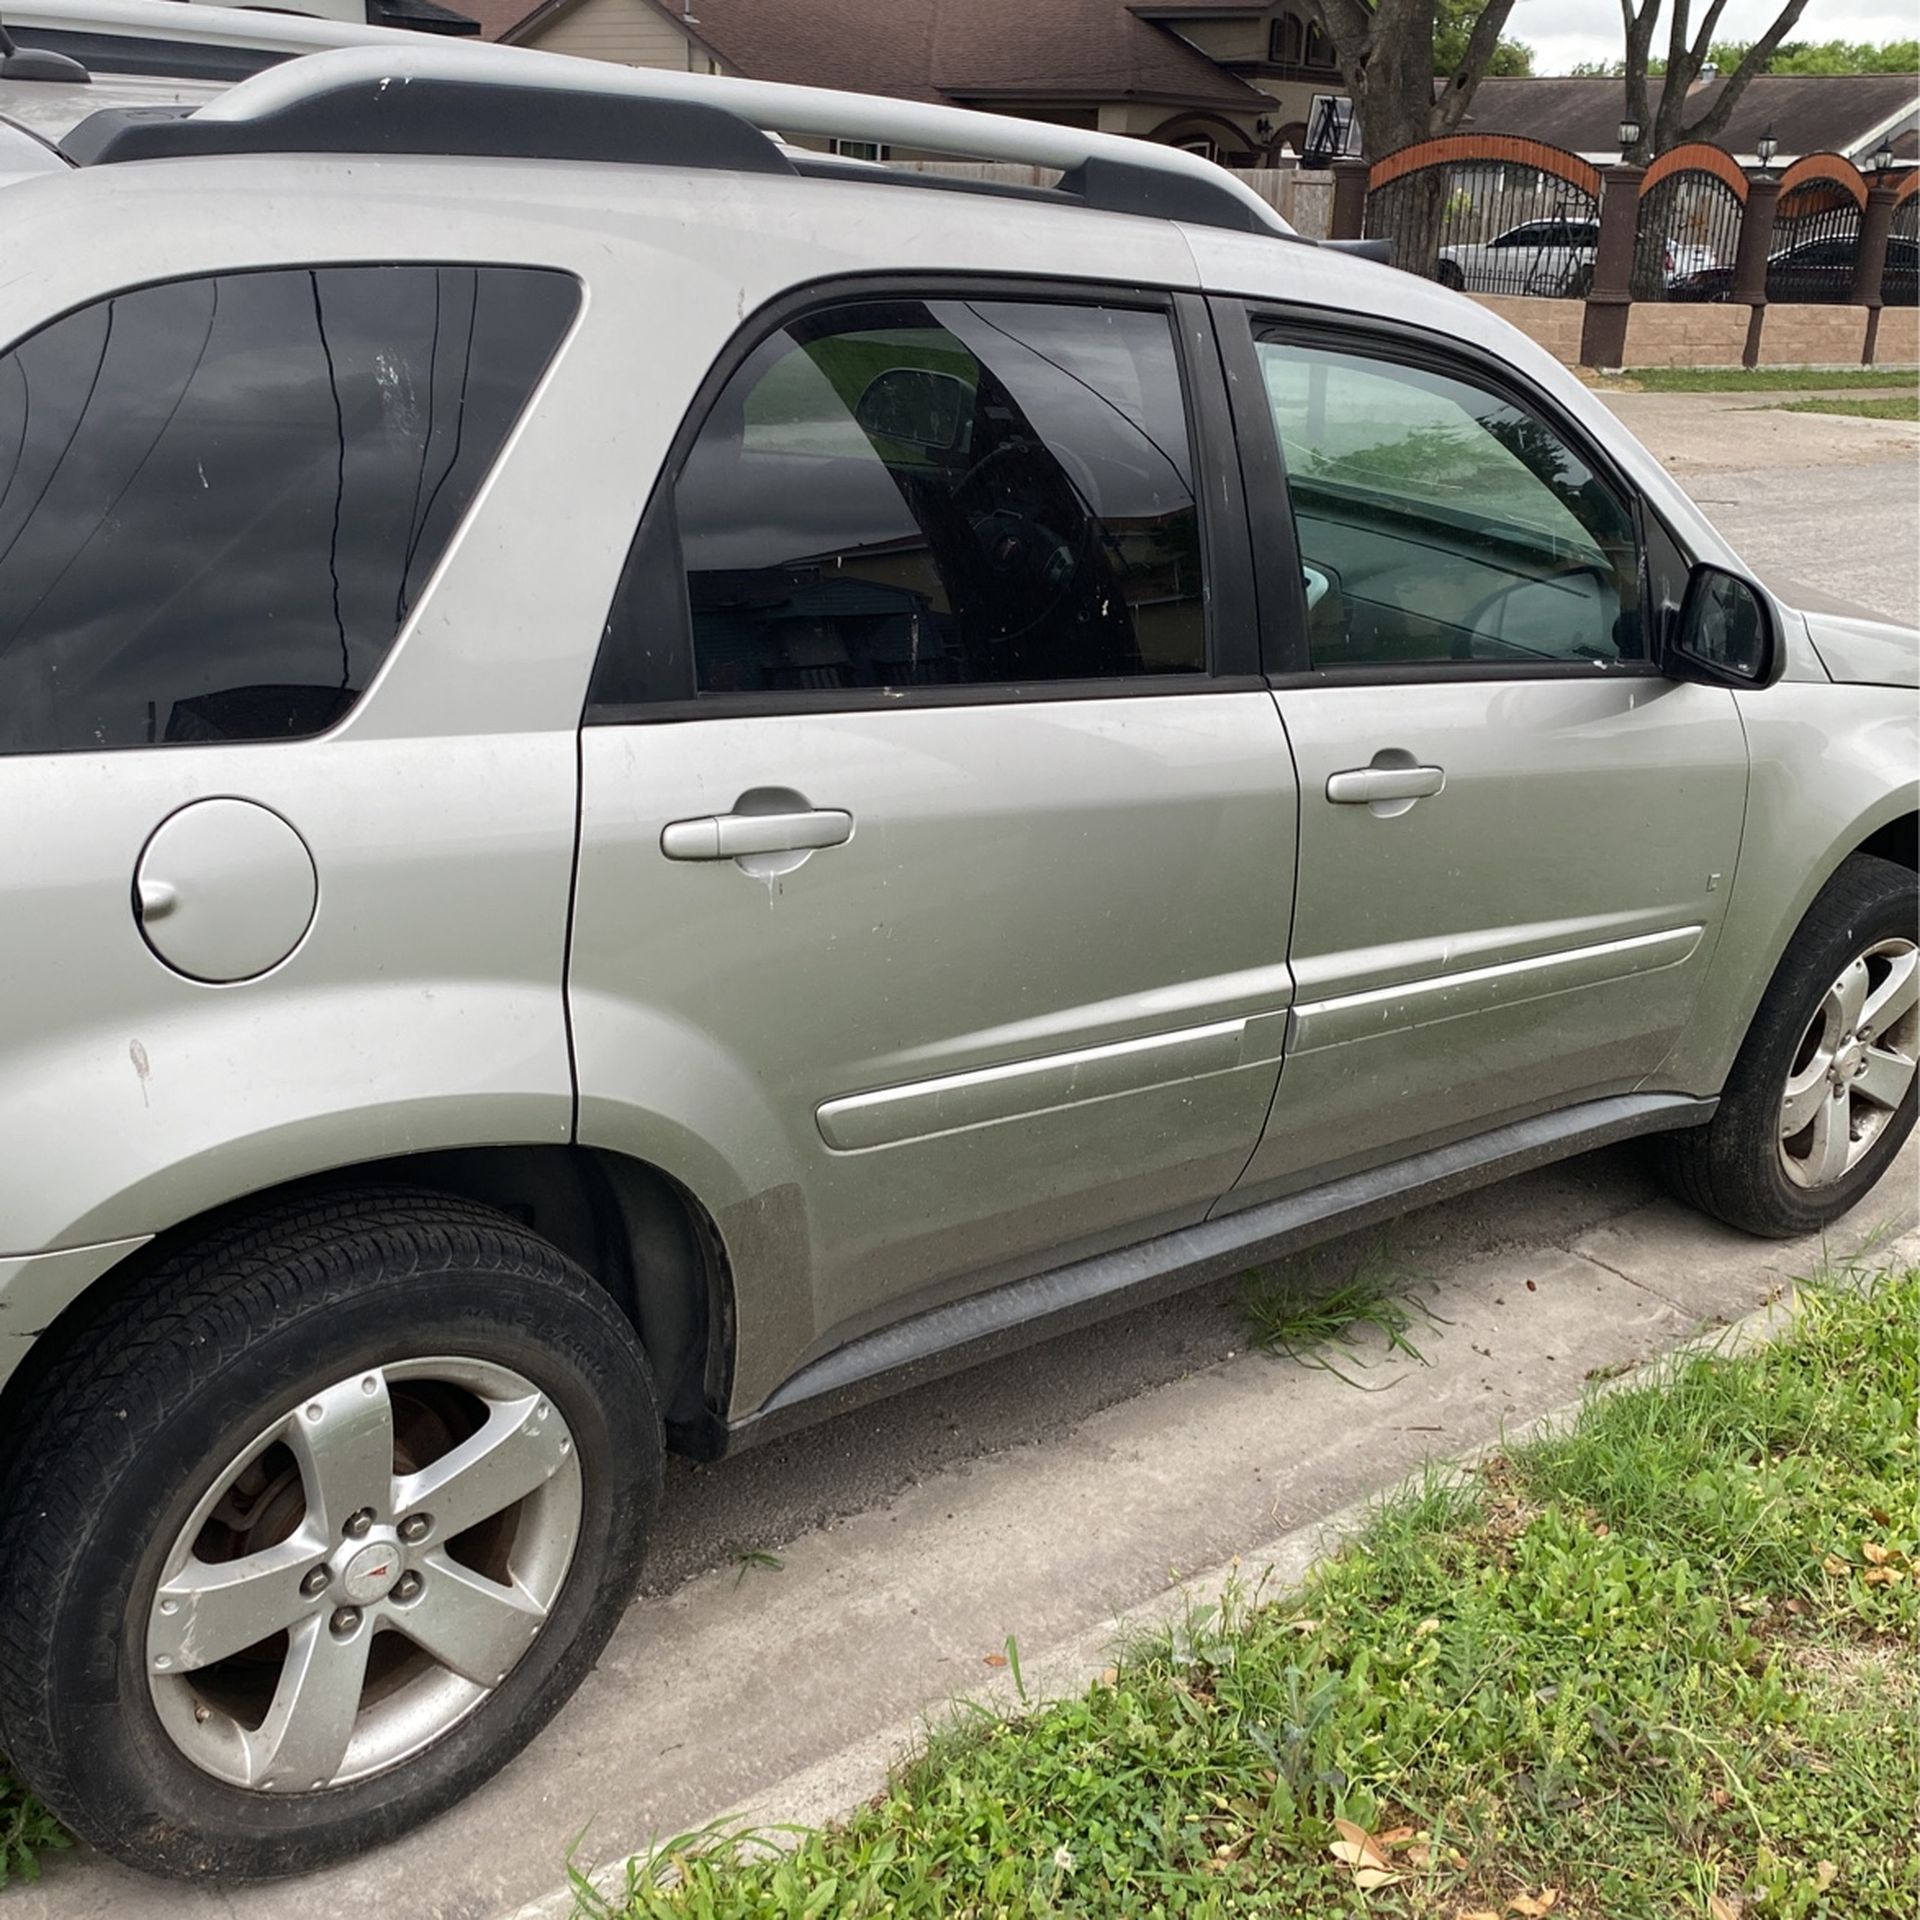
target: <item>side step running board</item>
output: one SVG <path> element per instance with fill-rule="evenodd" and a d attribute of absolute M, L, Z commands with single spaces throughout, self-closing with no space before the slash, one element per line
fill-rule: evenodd
<path fill-rule="evenodd" d="M 721 1451 L 732 1451 L 1070 1330 L 1253 1267 L 1341 1234 L 1568 1156 L 1636 1136 L 1704 1124 L 1719 1102 L 1674 1095 L 1634 1094 L 1612 1097 L 1529 1119 L 1309 1190 L 1260 1204 L 929 1310 L 893 1326 L 862 1336 L 810 1363 L 780 1386 L 757 1413 L 730 1424 L 717 1435 Z"/>

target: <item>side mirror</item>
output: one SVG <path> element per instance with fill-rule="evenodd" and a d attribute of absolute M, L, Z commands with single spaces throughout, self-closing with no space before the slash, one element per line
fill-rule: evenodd
<path fill-rule="evenodd" d="M 1693 568 L 1681 607 L 1672 620 L 1661 664 L 1672 677 L 1740 688 L 1761 688 L 1773 683 L 1784 669 L 1784 649 L 1776 612 L 1769 598 L 1751 582 L 1714 565 L 1702 563 Z"/>
<path fill-rule="evenodd" d="M 964 452 L 971 432 L 975 390 L 956 376 L 924 368 L 900 367 L 882 372 L 865 387 L 855 409 L 855 422 L 870 436 L 886 438 L 933 453 Z"/>

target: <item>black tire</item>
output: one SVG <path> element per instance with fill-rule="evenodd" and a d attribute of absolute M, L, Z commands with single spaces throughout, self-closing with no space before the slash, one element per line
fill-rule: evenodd
<path fill-rule="evenodd" d="M 9 1462 L 0 1495 L 0 1745 L 16 1770 L 79 1836 L 136 1867 L 176 1877 L 262 1878 L 312 1869 L 387 1840 L 452 1805 L 502 1767 L 564 1703 L 594 1663 L 636 1586 L 660 1475 L 663 1439 L 652 1387 L 633 1329 L 601 1288 L 549 1244 L 490 1208 L 415 1191 L 359 1190 L 252 1215 L 172 1253 L 62 1351 L 8 1433 Z M 551 1399 L 578 1447 L 579 1530 L 544 1628 L 499 1686 L 424 1751 L 382 1772 L 316 1792 L 255 1792 L 200 1769 L 166 1733 L 147 1683 L 145 1627 L 164 1556 L 221 1469 L 273 1421 L 357 1371 L 448 1353 L 511 1370 Z"/>
<path fill-rule="evenodd" d="M 1810 906 L 1766 990 L 1724 1089 L 1716 1117 L 1705 1127 L 1666 1136 L 1661 1143 L 1662 1168 L 1673 1191 L 1693 1206 L 1759 1237 L 1788 1238 L 1817 1231 L 1856 1205 L 1883 1173 L 1915 1125 L 1917 1088 L 1912 1085 L 1872 1146 L 1846 1174 L 1824 1187 L 1806 1188 L 1791 1181 L 1782 1165 L 1778 1134 L 1781 1105 L 1794 1056 L 1827 991 L 1849 961 L 1883 939 L 1913 939 L 1920 914 L 1920 885 L 1913 870 L 1876 857 L 1856 854 L 1844 863 Z"/>
<path fill-rule="evenodd" d="M 1456 292 L 1464 291 L 1464 273 L 1460 266 L 1452 261 L 1442 260 L 1438 265 L 1436 277 L 1440 285 Z"/>
<path fill-rule="evenodd" d="M 1593 272 L 1591 264 L 1583 264 L 1574 271 L 1568 283 L 1567 297 L 1578 300 L 1585 300 L 1591 295 Z"/>

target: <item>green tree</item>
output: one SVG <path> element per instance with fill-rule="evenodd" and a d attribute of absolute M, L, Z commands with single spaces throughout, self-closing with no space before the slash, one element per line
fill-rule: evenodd
<path fill-rule="evenodd" d="M 1787 42 L 1777 47 L 1763 70 L 1775 74 L 1837 75 L 1883 73 L 1912 74 L 1920 71 L 1920 38 L 1883 43 L 1851 42 L 1837 39 L 1823 42 Z M 1747 56 L 1751 42 L 1714 42 L 1709 59 L 1722 73 L 1731 72 Z"/>
<path fill-rule="evenodd" d="M 1464 63 L 1474 22 L 1481 10 L 1480 0 L 1438 0 L 1434 49 L 1434 74 L 1443 77 L 1453 74 Z M 1496 43 L 1487 71 L 1493 77 L 1530 77 L 1534 71 L 1534 51 L 1528 44 L 1501 37 Z"/>
<path fill-rule="evenodd" d="M 1835 75 L 1888 73 L 1905 74 L 1920 72 L 1920 40 L 1893 41 L 1879 44 L 1834 40 L 1823 42 L 1786 42 L 1777 47 L 1760 70 L 1775 74 Z M 1723 75 L 1737 70 L 1746 60 L 1754 43 L 1743 41 L 1713 41 L 1706 62 Z M 1569 71 L 1578 77 L 1624 76 L 1628 70 L 1625 60 L 1576 63 Z M 1645 70 L 1650 77 L 1663 77 L 1668 69 L 1665 57 L 1649 53 Z"/>
<path fill-rule="evenodd" d="M 1364 154 L 1375 159 L 1417 141 L 1454 130 L 1465 115 L 1479 83 L 1493 68 L 1515 0 L 1314 0 L 1354 107 Z M 1437 73 L 1444 83 L 1436 89 L 1433 82 Z"/>

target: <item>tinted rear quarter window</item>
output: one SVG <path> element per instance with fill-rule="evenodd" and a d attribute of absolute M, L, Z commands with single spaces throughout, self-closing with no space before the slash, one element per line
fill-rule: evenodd
<path fill-rule="evenodd" d="M 577 284 L 563 273 L 506 267 L 354 266 L 219 275 L 140 288 L 67 314 L 0 356 L 0 752 L 20 753 L 298 737 L 333 725 L 371 681 L 484 479 L 577 308 Z"/>

